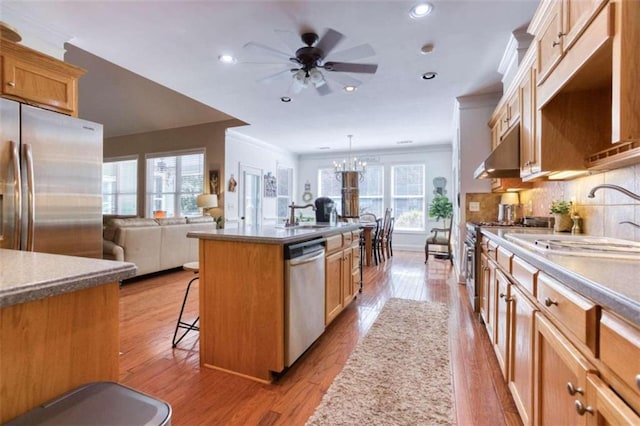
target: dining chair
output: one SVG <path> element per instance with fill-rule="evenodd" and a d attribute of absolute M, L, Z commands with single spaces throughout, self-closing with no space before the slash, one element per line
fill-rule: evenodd
<path fill-rule="evenodd" d="M 382 218 L 378 218 L 375 222 L 376 223 L 376 227 L 372 234 L 372 249 L 374 260 L 375 265 L 378 265 L 380 261 L 379 245 L 379 235 L 382 230 Z"/>
<path fill-rule="evenodd" d="M 428 261 L 429 254 L 440 255 L 446 255 L 453 265 L 453 258 L 451 246 L 451 232 L 453 220 L 450 217 L 448 227 L 444 228 L 432 228 L 430 231 L 432 235 L 426 239 L 425 246 L 425 265 Z M 445 247 L 445 250 L 430 250 L 435 246 Z"/>
<path fill-rule="evenodd" d="M 387 250 L 386 251 L 387 238 L 390 226 L 391 216 L 391 208 L 386 208 L 380 231 L 378 233 L 377 244 L 379 256 L 382 261 L 386 260 L 389 256 Z"/>
<path fill-rule="evenodd" d="M 395 221 L 395 217 L 391 217 L 390 221 L 390 225 L 386 243 L 387 243 L 387 249 L 391 257 L 393 256 L 392 241 L 394 226 Z"/>

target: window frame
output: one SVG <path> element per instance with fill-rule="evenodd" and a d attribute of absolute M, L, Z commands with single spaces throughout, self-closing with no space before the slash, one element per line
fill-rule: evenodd
<path fill-rule="evenodd" d="M 139 173 L 140 169 L 139 167 L 140 161 L 139 155 L 127 155 L 125 156 L 112 157 L 104 158 L 102 164 L 102 174 L 101 178 L 102 188 L 102 195 L 103 203 L 106 196 L 112 196 L 115 204 L 115 212 L 106 212 L 102 208 L 102 215 L 137 215 L 138 211 Z M 135 181 L 134 190 L 132 193 L 128 192 L 120 192 L 119 177 L 121 170 L 119 166 L 116 172 L 115 192 L 104 192 L 104 165 L 111 163 L 121 163 L 128 162 L 131 161 L 135 161 Z M 134 203 L 134 208 L 132 213 L 118 211 L 119 202 L 122 195 L 133 195 Z"/>
<path fill-rule="evenodd" d="M 404 227 L 398 223 L 397 211 L 392 210 L 392 216 L 395 218 L 394 231 L 397 230 L 401 232 L 426 232 L 427 208 L 427 196 L 426 192 L 427 188 L 426 182 L 427 166 L 424 162 L 398 162 L 389 165 L 390 167 L 390 176 L 389 183 L 390 187 L 389 204 L 390 208 L 395 209 L 395 199 L 422 199 L 422 219 L 420 227 L 416 228 L 412 228 Z M 399 196 L 395 194 L 396 169 L 400 167 L 411 167 L 414 166 L 422 166 L 422 195 L 405 195 Z"/>
<path fill-rule="evenodd" d="M 154 213 L 153 198 L 154 194 L 158 194 L 162 196 L 169 195 L 173 195 L 173 216 L 169 217 L 182 217 L 182 213 L 180 203 L 182 196 L 191 194 L 194 198 L 203 193 L 205 186 L 205 180 L 208 179 L 207 172 L 206 148 L 195 148 L 194 149 L 149 153 L 145 154 L 145 217 L 153 217 Z M 151 192 L 149 184 L 154 176 L 150 176 L 149 161 L 159 158 L 166 158 L 168 157 L 176 157 L 176 165 L 175 190 L 172 192 Z M 192 155 L 202 155 L 202 175 L 200 191 L 191 193 L 180 191 L 181 185 L 183 179 L 182 172 L 182 165 L 178 158 Z M 198 214 L 185 215 L 185 217 L 199 216 L 202 210 L 198 208 Z"/>

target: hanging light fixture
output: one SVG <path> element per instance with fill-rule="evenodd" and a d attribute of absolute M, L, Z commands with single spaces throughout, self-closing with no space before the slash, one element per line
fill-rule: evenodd
<path fill-rule="evenodd" d="M 349 139 L 349 145 L 348 158 L 343 160 L 341 163 L 334 161 L 334 166 L 336 177 L 339 181 L 342 177 L 344 172 L 353 172 L 358 174 L 360 180 L 362 180 L 365 172 L 366 172 L 366 162 L 359 161 L 354 156 L 352 159 L 352 139 L 353 135 L 347 135 Z"/>

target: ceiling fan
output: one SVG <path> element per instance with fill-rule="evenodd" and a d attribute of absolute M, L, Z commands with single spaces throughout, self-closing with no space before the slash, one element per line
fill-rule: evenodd
<path fill-rule="evenodd" d="M 318 94 L 323 96 L 332 92 L 325 78 L 333 80 L 345 87 L 349 86 L 356 88 L 363 83 L 359 80 L 343 73 L 375 74 L 378 65 L 374 64 L 346 62 L 376 55 L 374 49 L 368 44 L 363 44 L 335 53 L 330 57 L 334 60 L 328 61 L 327 59 L 339 42 L 346 37 L 334 29 L 327 29 L 321 38 L 315 32 L 304 32 L 299 36 L 289 31 L 276 30 L 277 34 L 294 53 L 290 54 L 256 42 L 250 42 L 245 45 L 244 49 L 263 53 L 281 59 L 286 67 L 278 72 L 258 80 L 262 83 L 268 83 L 277 79 L 289 76 L 293 78 L 288 91 L 298 93 L 307 87 L 311 86 L 315 88 Z M 300 48 L 300 39 L 304 45 Z"/>

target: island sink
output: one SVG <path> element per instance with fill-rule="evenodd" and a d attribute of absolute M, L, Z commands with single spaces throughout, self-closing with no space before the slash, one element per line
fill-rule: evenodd
<path fill-rule="evenodd" d="M 577 256 L 600 257 L 608 258 L 640 260 L 640 243 L 627 240 L 604 237 L 600 237 L 581 235 L 532 234 L 516 234 L 506 233 L 505 238 L 515 243 L 544 254 L 568 255 Z"/>

